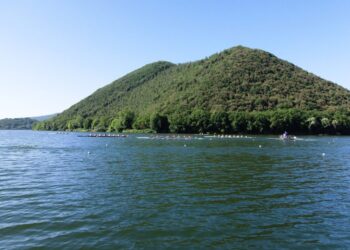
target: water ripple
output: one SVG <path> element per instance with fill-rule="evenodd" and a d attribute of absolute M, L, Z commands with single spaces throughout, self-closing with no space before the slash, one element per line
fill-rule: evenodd
<path fill-rule="evenodd" d="M 187 147 L 180 141 L 137 140 L 133 135 L 124 140 L 114 140 L 99 138 L 80 138 L 74 134 L 62 135 L 28 131 L 0 131 L 0 248 L 8 249 L 29 248 L 81 249 L 88 248 L 116 249 L 120 248 L 135 249 L 153 249 L 176 248 L 204 249 L 261 248 L 271 249 L 308 248 L 348 248 L 350 241 L 350 160 L 349 153 L 350 137 L 316 137 L 294 143 L 286 143 L 262 137 L 234 140 L 206 140 L 186 141 Z"/>

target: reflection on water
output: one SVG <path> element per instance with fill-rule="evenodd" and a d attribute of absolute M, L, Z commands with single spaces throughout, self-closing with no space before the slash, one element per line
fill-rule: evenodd
<path fill-rule="evenodd" d="M 65 135 L 45 132 L 19 131 L 0 131 L 0 246 L 6 249 L 39 247 L 52 248 L 143 248 L 151 249 L 182 248 L 204 249 L 209 248 L 261 248 L 274 249 L 303 247 L 308 248 L 348 248 L 350 240 L 350 137 L 306 137 L 301 141 L 285 142 L 266 137 L 232 139 L 174 140 L 155 140 L 137 139 L 135 135 L 127 138 L 82 138 L 73 133 Z"/>

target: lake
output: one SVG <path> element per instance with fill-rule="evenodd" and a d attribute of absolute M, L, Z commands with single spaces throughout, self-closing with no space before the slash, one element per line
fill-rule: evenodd
<path fill-rule="evenodd" d="M 296 141 L 281 141 L 275 136 L 256 136 L 252 138 L 214 138 L 195 136 L 196 139 L 181 138 L 168 140 L 163 137 L 150 139 L 145 135 L 131 135 L 126 138 L 92 138 L 78 137 L 77 133 L 59 134 L 52 132 L 14 131 L 0 131 L 0 249 L 32 248 L 61 249 L 229 249 L 263 248 L 267 249 L 306 248 L 344 249 L 350 247 L 350 137 L 302 136 Z"/>

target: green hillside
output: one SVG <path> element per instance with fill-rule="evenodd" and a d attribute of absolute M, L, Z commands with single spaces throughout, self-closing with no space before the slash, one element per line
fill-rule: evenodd
<path fill-rule="evenodd" d="M 29 118 L 6 118 L 4 119 L 0 119 L 0 130 L 23 130 L 32 129 L 32 126 L 39 121 Z"/>
<path fill-rule="evenodd" d="M 189 132 L 278 132 L 284 128 L 274 128 L 274 120 L 278 119 L 283 120 L 286 125 L 297 132 L 340 132 L 345 133 L 350 103 L 350 92 L 338 85 L 320 78 L 286 61 L 280 59 L 265 51 L 238 46 L 213 55 L 208 58 L 199 61 L 175 65 L 168 62 L 157 62 L 138 69 L 102 88 L 49 121 L 38 124 L 36 128 L 41 129 L 66 130 L 67 129 L 108 130 L 112 131 L 132 128 L 141 129 L 150 128 L 158 131 Z M 239 116 L 247 124 L 239 129 L 236 125 Z M 263 116 L 266 121 L 264 125 L 254 124 L 259 119 L 255 116 Z M 313 122 L 318 128 L 310 129 L 315 125 L 309 125 Z M 343 124 L 340 131 L 339 123 Z M 332 125 L 326 126 L 327 122 Z"/>

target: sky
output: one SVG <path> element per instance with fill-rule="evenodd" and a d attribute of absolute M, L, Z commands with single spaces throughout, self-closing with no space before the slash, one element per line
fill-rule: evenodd
<path fill-rule="evenodd" d="M 239 45 L 266 50 L 319 76 L 350 89 L 350 1 L 346 0 L 184 0 L 128 0 L 122 1 L 90 0 L 0 0 L 0 118 L 11 117 L 26 117 L 51 114 L 61 112 L 105 85 L 133 70 L 155 61 L 163 60 L 179 63 L 197 60 L 231 47 Z"/>

